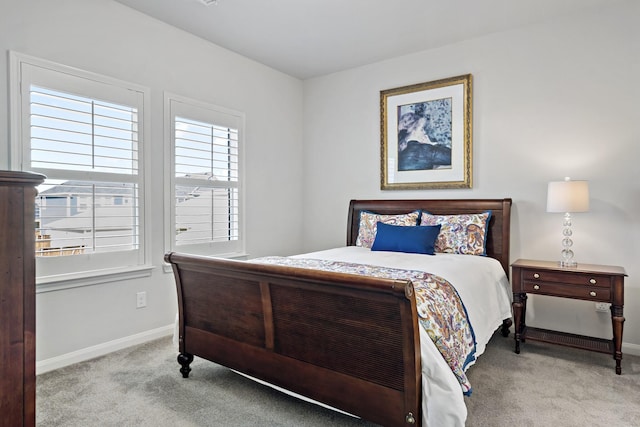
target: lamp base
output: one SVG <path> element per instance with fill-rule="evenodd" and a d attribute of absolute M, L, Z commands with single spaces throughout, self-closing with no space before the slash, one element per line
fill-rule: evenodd
<path fill-rule="evenodd" d="M 577 267 L 577 262 L 572 260 L 568 261 L 560 261 L 558 262 L 559 266 L 567 268 L 569 268 L 573 267 L 573 268 Z"/>

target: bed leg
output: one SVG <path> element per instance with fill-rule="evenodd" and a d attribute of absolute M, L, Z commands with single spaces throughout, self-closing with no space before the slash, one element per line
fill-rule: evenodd
<path fill-rule="evenodd" d="M 194 356 L 188 353 L 180 353 L 177 357 L 177 361 L 181 366 L 180 371 L 182 374 L 183 378 L 188 378 L 191 369 L 189 366 L 192 361 L 193 361 L 194 357 Z"/>
<path fill-rule="evenodd" d="M 504 319 L 501 328 L 501 333 L 503 337 L 508 337 L 510 332 L 509 329 L 512 324 L 513 323 L 511 319 Z"/>

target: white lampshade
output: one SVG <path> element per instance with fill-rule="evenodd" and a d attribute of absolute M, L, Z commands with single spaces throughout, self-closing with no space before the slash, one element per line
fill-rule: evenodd
<path fill-rule="evenodd" d="M 556 212 L 560 213 L 575 212 L 587 212 L 589 209 L 589 190 L 587 181 L 572 181 L 568 178 L 565 178 L 565 181 L 549 182 L 547 196 L 547 212 Z"/>

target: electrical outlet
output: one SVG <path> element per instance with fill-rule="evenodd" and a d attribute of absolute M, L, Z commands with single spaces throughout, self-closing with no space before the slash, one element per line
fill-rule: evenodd
<path fill-rule="evenodd" d="M 601 312 L 609 312 L 610 310 L 610 303 L 598 302 L 597 303 L 596 301 L 595 306 L 596 311 Z"/>
<path fill-rule="evenodd" d="M 142 308 L 146 307 L 147 303 L 146 296 L 146 292 L 142 291 L 143 292 L 138 292 L 136 295 L 136 308 Z"/>

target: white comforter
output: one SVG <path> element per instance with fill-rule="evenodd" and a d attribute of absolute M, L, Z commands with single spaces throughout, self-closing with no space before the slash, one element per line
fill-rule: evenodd
<path fill-rule="evenodd" d="M 477 343 L 476 357 L 481 355 L 493 333 L 502 323 L 503 319 L 511 318 L 511 286 L 499 262 L 493 258 L 479 256 L 443 254 L 429 255 L 376 251 L 360 247 L 350 246 L 293 256 L 296 258 L 310 258 L 359 263 L 394 268 L 425 271 L 439 276 L 449 281 L 457 290 L 467 310 L 469 320 L 474 330 Z M 467 411 L 462 390 L 458 381 L 426 332 L 420 327 L 423 396 L 422 405 L 422 427 L 464 426 L 467 415 Z"/>

